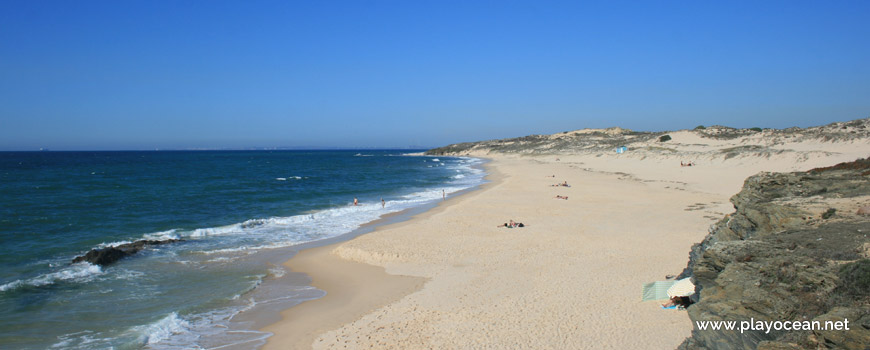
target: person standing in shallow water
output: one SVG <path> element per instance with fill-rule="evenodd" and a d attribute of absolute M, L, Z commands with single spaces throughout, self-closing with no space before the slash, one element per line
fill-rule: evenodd
<path fill-rule="evenodd" d="M 359 205 L 358 204 L 358 200 L 355 196 L 353 202 L 354 207 L 355 206 Z"/>
<path fill-rule="evenodd" d="M 446 194 L 445 190 L 442 189 L 442 200 L 446 200 Z"/>
<path fill-rule="evenodd" d="M 382 206 L 383 209 L 385 206 L 385 202 L 383 198 L 381 198 Z"/>

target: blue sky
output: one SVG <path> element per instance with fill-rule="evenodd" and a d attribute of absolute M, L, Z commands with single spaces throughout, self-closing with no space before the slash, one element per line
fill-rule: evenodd
<path fill-rule="evenodd" d="M 673 130 L 716 124 L 738 127 L 802 127 L 870 117 L 870 1 L 631 1 L 627 2 L 463 1 L 3 1 L 0 12 L 0 150 L 30 150 L 42 147 L 58 150 L 278 147 L 375 147 L 438 146 L 452 143 L 596 127 L 618 126 L 645 131 Z"/>

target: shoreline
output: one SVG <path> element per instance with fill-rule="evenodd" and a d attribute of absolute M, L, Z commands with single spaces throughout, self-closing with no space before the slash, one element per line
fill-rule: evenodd
<path fill-rule="evenodd" d="M 391 274 L 382 267 L 341 258 L 331 253 L 338 247 L 363 235 L 412 224 L 417 220 L 433 215 L 469 196 L 486 191 L 490 187 L 500 182 L 501 178 L 489 165 L 491 158 L 474 157 L 485 160 L 481 166 L 487 173 L 482 184 L 455 193 L 441 201 L 425 206 L 387 214 L 347 234 L 322 241 L 310 243 L 309 247 L 304 246 L 281 265 L 292 273 L 306 276 L 310 279 L 309 285 L 327 293 L 324 297 L 305 301 L 278 312 L 280 319 L 257 330 L 273 333 L 259 349 L 296 349 L 311 348 L 313 341 L 321 334 L 351 321 L 381 306 L 386 305 L 423 288 L 429 278 Z"/>
<path fill-rule="evenodd" d="M 517 321 L 529 312 L 523 301 L 513 300 L 498 304 L 497 308 L 515 314 L 508 317 L 484 317 L 493 323 L 483 326 L 477 318 L 493 306 L 468 304 L 471 292 L 455 288 L 452 279 L 468 285 L 467 268 L 481 263 L 470 255 L 450 253 L 445 272 L 414 264 L 409 268 L 402 258 L 390 257 L 393 238 L 415 241 L 412 251 L 419 252 L 428 248 L 424 238 L 411 235 L 444 220 L 467 223 L 469 218 L 455 219 L 466 208 L 479 206 L 475 202 L 485 201 L 484 211 L 496 211 L 500 221 L 486 222 L 485 243 L 508 248 L 511 252 L 484 253 L 484 260 L 505 258 L 520 265 L 502 269 L 501 265 L 485 262 L 488 272 L 496 275 L 479 284 L 475 294 L 507 294 L 510 300 L 513 286 L 498 285 L 509 275 L 520 280 L 519 290 L 532 291 L 535 299 L 547 298 L 535 290 L 538 283 L 544 283 L 573 299 L 577 296 L 571 287 L 557 286 L 565 282 L 576 285 L 577 281 L 539 281 L 540 275 L 549 275 L 560 280 L 564 271 L 543 271 L 538 258 L 517 254 L 516 247 L 536 247 L 536 236 L 554 234 L 562 237 L 569 228 L 540 221 L 542 216 L 554 217 L 567 214 L 561 210 L 549 213 L 535 207 L 541 199 L 525 199 L 530 193 L 541 194 L 544 202 L 552 206 L 584 204 L 576 195 L 577 185 L 586 176 L 610 183 L 626 181 L 611 173 L 574 169 L 573 162 L 545 163 L 546 168 L 556 167 L 561 174 L 574 173 L 567 179 L 576 187 L 564 189 L 549 186 L 555 180 L 546 175 L 552 171 L 539 169 L 542 157 L 497 157 L 486 162 L 487 182 L 476 191 L 438 203 L 436 207 L 401 222 L 380 226 L 368 233 L 351 239 L 301 251 L 282 265 L 294 272 L 304 273 L 312 279 L 311 285 L 327 292 L 325 297 L 304 302 L 281 312 L 281 320 L 259 330 L 273 333 L 261 349 L 315 349 L 338 345 L 353 348 L 385 347 L 408 348 L 433 346 L 437 348 L 471 348 L 492 345 L 495 340 L 493 333 L 506 331 L 515 335 L 497 344 L 496 348 L 536 348 L 559 345 L 572 348 L 584 343 L 557 338 L 581 333 L 577 327 L 598 317 L 594 315 L 564 315 L 569 310 L 580 312 L 592 304 L 561 299 L 554 305 L 540 305 L 549 312 L 534 312 L 531 320 Z M 654 302 L 640 303 L 640 282 L 626 294 L 618 297 L 623 308 L 644 307 L 641 318 L 666 323 L 671 329 L 662 332 L 661 327 L 653 327 L 642 337 L 627 339 L 619 332 L 608 331 L 596 339 L 619 337 L 626 346 L 642 346 L 640 340 L 669 335 L 668 339 L 652 343 L 675 345 L 690 334 L 691 326 L 685 313 L 663 313 Z M 444 331 L 431 329 L 429 323 L 439 323 L 443 315 L 429 320 L 408 320 L 433 298 L 459 308 L 460 313 L 475 309 L 472 314 L 450 322 L 448 327 L 466 328 L 464 323 L 474 326 L 469 331 L 482 327 L 485 334 L 474 341 L 451 338 L 459 335 L 452 329 L 438 343 L 430 341 L 426 333 Z M 654 264 L 643 264 L 644 280 L 664 279 L 664 273 L 678 273 L 685 265 L 685 254 L 693 243 L 703 237 L 704 229 L 684 237 L 684 247 L 677 249 L 679 255 Z M 603 253 L 589 258 L 611 266 L 617 249 L 604 238 L 603 245 L 588 250 Z M 532 168 L 537 188 L 529 188 L 525 182 L 517 183 L 515 170 Z M 526 228 L 508 229 L 494 226 L 510 219 L 527 223 Z M 574 191 L 571 201 L 563 202 L 543 193 L 561 193 L 567 190 Z M 606 274 L 585 272 L 583 277 L 601 283 Z M 378 241 L 385 250 L 372 251 L 358 248 Z M 592 303 L 606 306 L 608 298 L 590 297 Z M 464 247 L 463 232 L 452 232 L 447 239 L 460 239 Z M 528 203 L 521 209 L 503 205 L 518 201 Z M 556 334 L 541 334 L 535 326 L 551 329 Z M 581 238 L 581 246 L 590 246 L 590 237 Z M 428 266 L 434 256 L 429 255 L 421 261 Z M 557 237 L 549 237 L 546 241 L 560 245 Z M 528 343 L 528 337 L 539 337 L 538 343 Z M 488 241 L 496 237 L 506 245 Z M 617 328 L 610 321 L 605 329 Z M 506 321 L 514 323 L 497 330 Z M 560 319 L 573 324 L 558 325 Z M 561 261 L 568 261 L 569 256 L 561 256 Z M 568 310 L 557 311 L 562 304 Z M 709 220 L 701 219 L 704 228 Z M 352 346 L 355 341 L 365 346 Z M 404 318 L 398 323 L 393 317 Z"/>

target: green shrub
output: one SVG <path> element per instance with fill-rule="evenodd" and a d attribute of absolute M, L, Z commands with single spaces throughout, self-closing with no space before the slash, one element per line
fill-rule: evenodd
<path fill-rule="evenodd" d="M 863 259 L 858 261 L 844 265 L 840 269 L 838 275 L 840 279 L 839 284 L 840 289 L 845 293 L 850 295 L 859 297 L 866 296 L 870 296 L 870 259 Z"/>
<path fill-rule="evenodd" d="M 756 132 L 762 132 L 763 130 L 761 128 L 757 127 L 754 127 L 752 128 L 749 129 Z"/>
<path fill-rule="evenodd" d="M 829 208 L 827 211 L 822 214 L 822 218 L 824 219 L 828 219 L 835 215 L 836 211 L 837 210 L 833 208 Z"/>
<path fill-rule="evenodd" d="M 664 135 L 660 137 L 659 138 L 659 142 L 664 142 L 668 141 L 672 139 L 669 135 Z"/>
<path fill-rule="evenodd" d="M 693 129 L 696 130 L 705 130 L 706 128 L 705 126 L 701 125 L 698 126 Z"/>

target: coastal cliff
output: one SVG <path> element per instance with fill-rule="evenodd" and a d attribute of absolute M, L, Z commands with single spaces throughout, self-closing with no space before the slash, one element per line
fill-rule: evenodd
<path fill-rule="evenodd" d="M 699 330 L 697 326 L 678 349 L 789 349 L 812 348 L 839 349 L 867 349 L 870 342 L 870 236 L 870 158 L 805 172 L 783 173 L 761 173 L 747 179 L 742 190 L 730 199 L 736 211 L 713 225 L 704 240 L 692 248 L 689 265 L 678 278 L 692 277 L 696 285 L 695 303 L 687 309 L 692 321 L 736 321 L 753 320 L 776 321 L 850 321 L 850 330 L 779 331 Z"/>

